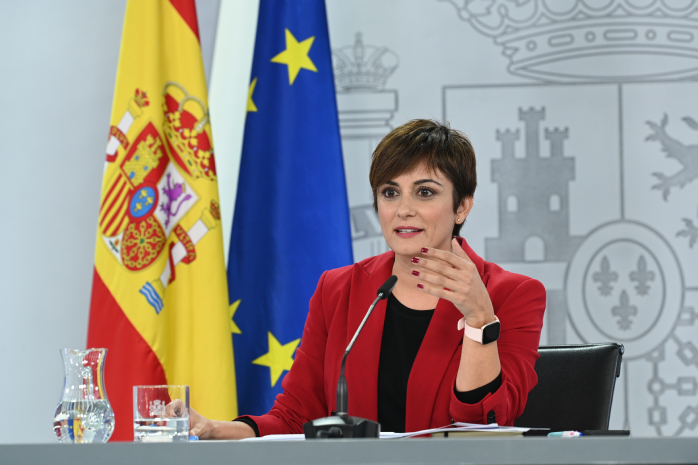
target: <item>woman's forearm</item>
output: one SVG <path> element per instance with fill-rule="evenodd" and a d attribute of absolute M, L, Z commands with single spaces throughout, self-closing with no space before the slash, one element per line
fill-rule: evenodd
<path fill-rule="evenodd" d="M 239 421 L 227 421 L 209 420 L 210 424 L 206 435 L 203 439 L 210 439 L 214 440 L 223 439 L 241 439 L 255 437 L 255 431 L 248 425 Z"/>
<path fill-rule="evenodd" d="M 456 379 L 456 389 L 461 392 L 470 391 L 485 385 L 494 380 L 499 374 L 501 370 L 501 366 L 496 341 L 489 344 L 484 345 L 469 338 L 464 336 L 460 363 Z"/>

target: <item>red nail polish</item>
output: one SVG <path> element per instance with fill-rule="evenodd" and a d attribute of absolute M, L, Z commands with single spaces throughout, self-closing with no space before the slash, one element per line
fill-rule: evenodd
<path fill-rule="evenodd" d="M 417 283 L 417 287 L 421 289 L 425 288 L 424 287 L 423 284 L 419 283 L 418 285 Z"/>
<path fill-rule="evenodd" d="M 421 252 L 423 253 L 427 253 L 428 252 L 428 248 L 421 248 Z"/>
<path fill-rule="evenodd" d="M 412 273 L 414 276 L 419 276 L 420 274 L 420 272 L 416 270 L 413 270 Z"/>
<path fill-rule="evenodd" d="M 411 257 L 411 262 L 415 263 L 419 263 L 419 259 L 415 257 L 413 257 L 412 259 Z"/>

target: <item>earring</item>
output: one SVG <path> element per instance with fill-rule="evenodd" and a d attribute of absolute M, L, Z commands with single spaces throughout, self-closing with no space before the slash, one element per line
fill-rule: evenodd
<path fill-rule="evenodd" d="M 464 220 L 460 218 L 457 218 L 456 222 L 457 221 L 459 223 Z"/>

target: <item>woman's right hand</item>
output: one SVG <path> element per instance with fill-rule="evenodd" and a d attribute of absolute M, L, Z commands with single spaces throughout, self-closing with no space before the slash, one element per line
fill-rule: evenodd
<path fill-rule="evenodd" d="M 201 440 L 230 439 L 242 439 L 251 437 L 255 437 L 255 432 L 250 426 L 242 422 L 210 420 L 197 412 L 190 406 L 189 411 L 190 430 L 189 435 L 196 436 Z M 166 406 L 166 415 L 169 417 L 179 417 L 183 416 L 184 406 L 183 402 L 177 399 Z"/>
<path fill-rule="evenodd" d="M 190 426 L 190 436 L 197 436 L 200 440 L 213 439 L 211 436 L 212 430 L 212 421 L 203 416 L 197 412 L 192 408 L 190 408 L 189 416 Z"/>

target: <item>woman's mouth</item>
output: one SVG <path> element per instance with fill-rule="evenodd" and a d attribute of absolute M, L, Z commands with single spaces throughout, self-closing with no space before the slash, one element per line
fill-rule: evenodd
<path fill-rule="evenodd" d="M 395 228 L 395 232 L 398 237 L 405 238 L 410 238 L 415 236 L 421 233 L 423 230 L 418 228 L 410 227 L 401 227 L 399 228 Z"/>

